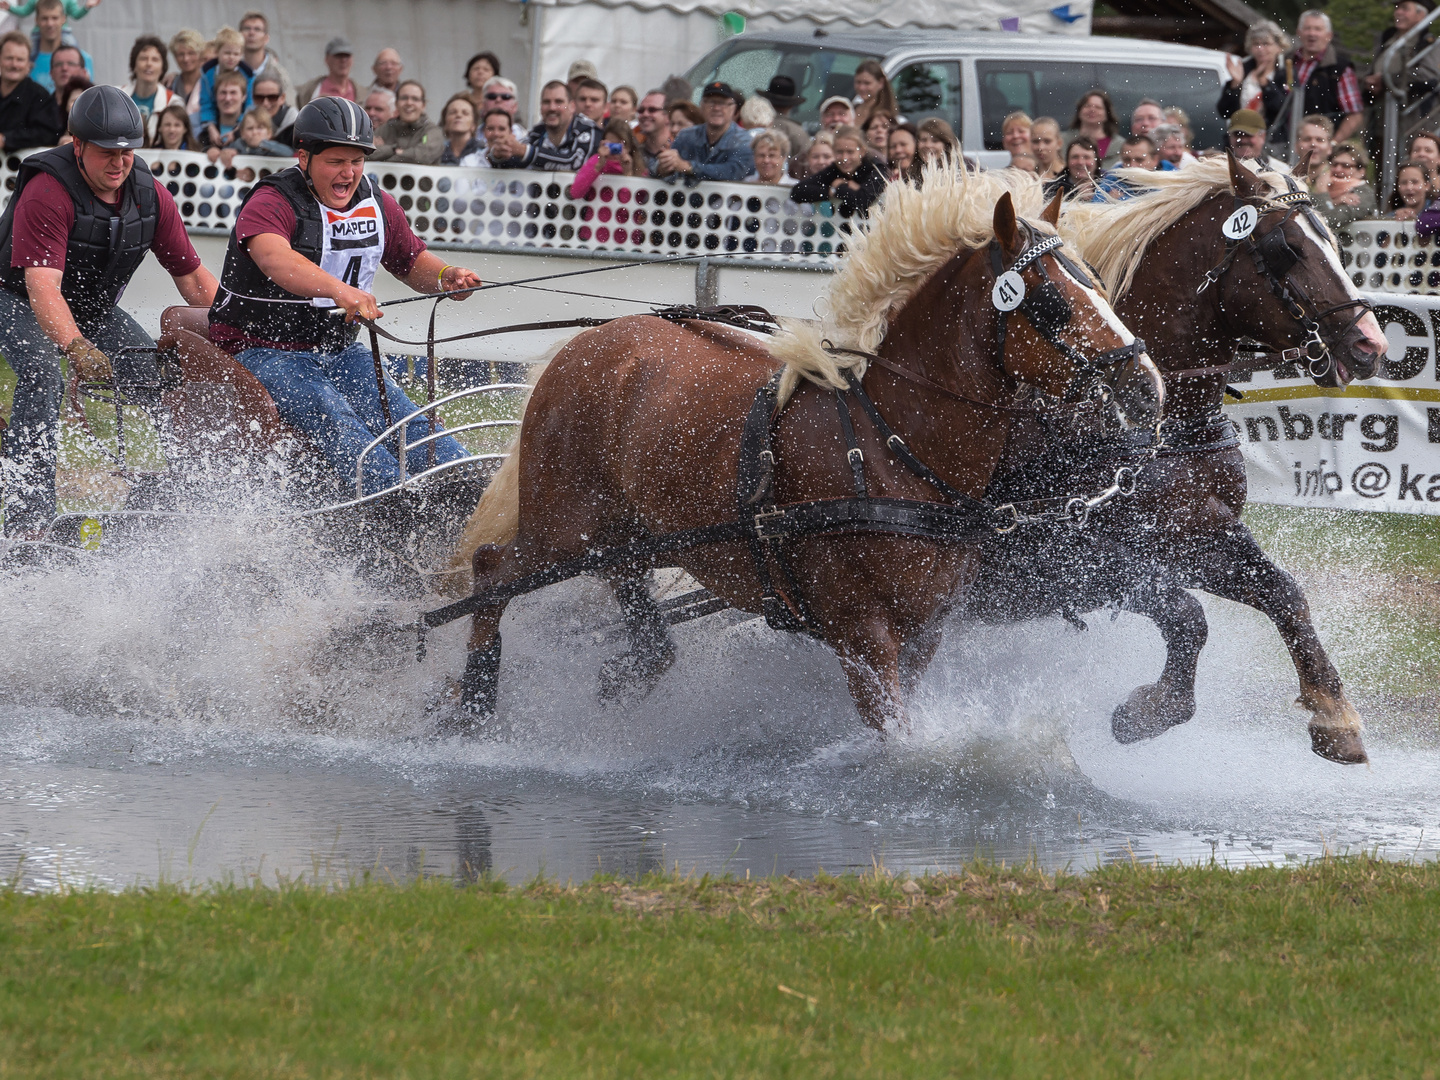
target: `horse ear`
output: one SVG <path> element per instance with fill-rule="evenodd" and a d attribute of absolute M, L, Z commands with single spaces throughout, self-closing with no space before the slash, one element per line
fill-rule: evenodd
<path fill-rule="evenodd" d="M 1240 197 L 1250 197 L 1265 194 L 1267 189 L 1258 176 L 1248 168 L 1240 164 L 1231 151 L 1226 150 L 1233 192 Z"/>
<path fill-rule="evenodd" d="M 1004 253 L 1009 256 L 1018 254 L 1022 241 L 1019 233 L 1016 215 L 1010 193 L 1006 191 L 995 206 L 993 221 L 994 234 Z"/>
<path fill-rule="evenodd" d="M 1057 228 L 1064 196 L 1063 191 L 1058 191 L 1043 211 L 1041 215 L 1042 220 Z"/>

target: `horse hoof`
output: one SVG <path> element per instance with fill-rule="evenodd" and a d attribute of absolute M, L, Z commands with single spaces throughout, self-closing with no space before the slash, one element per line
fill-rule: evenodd
<path fill-rule="evenodd" d="M 1312 722 L 1309 726 L 1313 752 L 1325 759 L 1342 764 L 1368 764 L 1368 756 L 1364 748 L 1360 731 L 1352 728 L 1338 728 L 1328 727 Z"/>
<path fill-rule="evenodd" d="M 1193 696 L 1182 696 L 1167 692 L 1155 684 L 1136 688 L 1125 703 L 1117 707 L 1112 715 L 1112 735 L 1120 744 L 1130 744 L 1158 736 L 1170 728 L 1189 721 L 1194 716 L 1195 706 Z"/>
<path fill-rule="evenodd" d="M 664 673 L 674 663 L 674 645 L 667 645 L 653 652 L 640 654 L 629 652 L 611 658 L 602 664 L 599 674 L 599 697 L 602 702 L 615 702 L 625 698 L 641 699 L 649 694 Z"/>

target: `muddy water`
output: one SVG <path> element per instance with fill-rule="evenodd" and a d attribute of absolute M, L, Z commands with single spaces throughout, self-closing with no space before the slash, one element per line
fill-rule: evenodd
<path fill-rule="evenodd" d="M 1321 625 L 1368 720 L 1372 767 L 1340 769 L 1311 755 L 1290 666 L 1273 628 L 1256 613 L 1207 598 L 1212 634 L 1201 663 L 1196 720 L 1147 744 L 1120 748 L 1109 738 L 1109 713 L 1132 687 L 1157 675 L 1164 655 L 1154 627 L 1127 614 L 1093 616 L 1082 634 L 1055 620 L 1002 629 L 952 626 L 915 703 L 912 730 L 883 743 L 861 729 L 832 656 L 821 647 L 725 614 L 677 629 L 678 662 L 647 699 L 601 707 L 595 693 L 598 666 L 622 646 L 611 626 L 619 614 L 603 587 L 582 579 L 516 603 L 505 621 L 501 708 L 514 733 L 507 743 L 433 738 L 463 659 L 462 628 L 439 631 L 424 663 L 416 663 L 409 634 L 391 630 L 423 605 L 392 602 L 319 553 L 306 532 L 261 533 L 217 523 L 153 549 L 0 580 L 0 875 L 32 888 L 179 881 L 494 873 L 513 879 L 669 868 L 761 873 L 885 867 L 915 871 L 952 867 L 978 854 L 1080 868 L 1118 857 L 1280 862 L 1343 849 L 1431 857 L 1440 838 L 1440 755 L 1429 719 L 1367 676 L 1387 607 L 1383 589 L 1339 575 L 1306 579 Z"/>

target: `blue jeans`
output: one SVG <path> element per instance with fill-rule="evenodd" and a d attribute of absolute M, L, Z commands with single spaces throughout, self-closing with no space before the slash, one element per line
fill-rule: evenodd
<path fill-rule="evenodd" d="M 61 408 L 65 385 L 59 348 L 42 332 L 27 299 L 0 287 L 0 352 L 17 376 L 12 415 L 0 443 L 4 474 L 5 533 L 13 535 L 40 530 L 54 517 L 56 510 L 56 476 Z M 123 346 L 154 347 L 155 343 L 130 315 L 116 307 L 95 316 L 76 318 L 81 333 L 111 358 L 115 373 L 120 380 L 154 383 L 158 378 L 153 353 L 120 353 Z M 142 404 L 156 393 L 132 392 L 128 399 Z"/>
<path fill-rule="evenodd" d="M 369 347 L 356 342 L 337 353 L 295 352 L 255 347 L 239 353 L 236 359 L 256 376 L 273 398 L 281 419 L 309 436 L 348 486 L 353 487 L 360 452 L 386 428 Z M 388 444 L 371 451 L 364 462 L 363 491 L 369 495 L 400 482 L 398 462 Z M 407 453 L 407 468 L 410 476 L 428 467 L 428 449 L 433 446 L 437 465 L 470 456 L 454 438 L 447 435 Z M 385 384 L 392 420 L 397 421 L 418 408 L 386 373 Z M 428 419 L 420 414 L 406 428 L 407 444 L 429 435 Z"/>

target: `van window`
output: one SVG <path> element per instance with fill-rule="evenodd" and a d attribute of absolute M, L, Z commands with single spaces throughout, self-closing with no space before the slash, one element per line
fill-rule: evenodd
<path fill-rule="evenodd" d="M 1080 96 L 1095 87 L 1109 92 L 1116 111 L 1121 136 L 1129 132 L 1129 115 L 1142 98 L 1153 98 L 1166 107 L 1179 106 L 1188 114 L 1196 148 L 1224 146 L 1223 125 L 1215 110 L 1221 87 L 1218 73 L 1212 69 L 1139 65 L 986 60 L 975 63 L 981 98 L 985 149 L 1002 150 L 1001 123 L 1010 111 L 1023 110 L 1032 118 L 1049 115 L 1058 121 L 1062 130 L 1068 128 Z"/>
<path fill-rule="evenodd" d="M 939 117 L 947 121 L 956 132 L 961 131 L 961 93 L 959 62 L 922 62 L 909 65 L 897 72 L 892 80 L 899 111 L 909 121 L 916 124 L 931 117 Z"/>
<path fill-rule="evenodd" d="M 818 127 L 820 102 L 837 94 L 849 98 L 854 96 L 853 76 L 860 63 L 866 59 L 881 59 L 878 55 L 849 52 L 807 45 L 772 42 L 747 42 L 742 35 L 714 50 L 684 75 L 694 89 L 697 101 L 704 85 L 717 80 L 726 82 L 748 97 L 759 89 L 765 89 L 774 75 L 786 75 L 795 80 L 798 94 L 806 99 L 788 114 L 793 120 Z"/>

